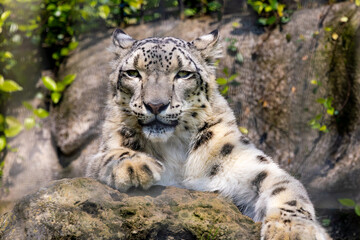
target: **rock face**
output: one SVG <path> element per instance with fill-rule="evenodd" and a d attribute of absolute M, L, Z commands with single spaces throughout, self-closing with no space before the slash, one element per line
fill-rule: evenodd
<path fill-rule="evenodd" d="M 212 193 L 199 192 L 171 187 L 165 187 L 156 186 L 145 192 L 134 191 L 127 194 L 121 193 L 92 179 L 80 178 L 76 179 L 67 179 L 56 181 L 49 186 L 32 195 L 26 197 L 16 204 L 13 210 L 0 218 L 0 239 L 165 239 L 252 239 L 260 239 L 260 223 L 255 223 L 249 218 L 242 215 L 234 205 Z"/>

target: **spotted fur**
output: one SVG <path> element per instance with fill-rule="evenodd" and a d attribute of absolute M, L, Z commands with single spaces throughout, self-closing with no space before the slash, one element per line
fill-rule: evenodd
<path fill-rule="evenodd" d="M 178 186 L 197 190 L 216 192 L 233 200 L 243 212 L 255 220 L 264 222 L 261 233 L 261 239 L 330 239 L 322 228 L 316 221 L 314 209 L 302 184 L 287 173 L 243 136 L 238 129 L 234 115 L 226 101 L 219 93 L 216 82 L 214 62 L 220 55 L 217 30 L 189 42 L 171 37 L 136 40 L 117 29 L 113 35 L 113 51 L 115 56 L 112 66 L 113 70 L 110 76 L 110 92 L 107 104 L 107 111 L 102 133 L 102 141 L 99 152 L 90 161 L 87 170 L 87 176 L 95 178 L 121 191 L 125 191 L 132 187 L 140 187 L 146 189 L 154 184 Z"/>

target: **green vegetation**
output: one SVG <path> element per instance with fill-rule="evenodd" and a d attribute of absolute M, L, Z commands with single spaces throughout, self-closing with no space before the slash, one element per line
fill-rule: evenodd
<path fill-rule="evenodd" d="M 354 210 L 356 214 L 356 215 L 360 217 L 360 204 L 356 204 L 354 200 L 348 198 L 344 198 L 342 199 L 338 199 L 339 203 L 344 206 L 346 207 L 350 207 L 355 209 Z"/>
<path fill-rule="evenodd" d="M 47 76 L 42 77 L 42 81 L 45 87 L 51 91 L 51 99 L 54 104 L 57 104 L 60 100 L 62 96 L 62 93 L 68 85 L 69 85 L 75 80 L 76 76 L 76 74 L 72 74 L 64 77 L 64 78 L 62 81 L 56 82 L 51 78 Z"/>
<path fill-rule="evenodd" d="M 258 20 L 259 23 L 266 26 L 274 25 L 279 24 L 283 24 L 288 23 L 290 19 L 287 15 L 287 13 L 283 10 L 287 7 L 286 6 L 285 4 L 281 4 L 276 0 L 247 0 L 248 4 L 253 8 L 253 10 L 257 12 L 260 17 Z"/>
<path fill-rule="evenodd" d="M 221 86 L 221 91 L 220 91 L 222 95 L 226 96 L 228 92 L 230 84 L 239 84 L 235 81 L 234 81 L 238 74 L 232 74 L 230 75 L 228 68 L 224 68 L 223 71 L 226 77 L 221 78 L 221 77 L 216 79 L 217 83 Z"/>

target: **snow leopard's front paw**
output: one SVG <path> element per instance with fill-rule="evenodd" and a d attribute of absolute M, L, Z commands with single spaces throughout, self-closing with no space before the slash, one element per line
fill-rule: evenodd
<path fill-rule="evenodd" d="M 310 218 L 305 218 L 302 216 L 293 216 L 297 213 L 286 212 L 282 212 L 280 217 L 266 217 L 263 224 L 261 232 L 261 240 L 331 240 L 331 239 L 324 229 L 316 222 Z"/>
<path fill-rule="evenodd" d="M 115 188 L 121 191 L 126 191 L 132 187 L 140 187 L 143 189 L 147 189 L 151 186 L 156 182 L 160 180 L 162 173 L 164 169 L 163 165 L 158 161 L 147 155 L 142 153 L 135 153 L 133 156 L 123 159 L 113 168 L 112 173 L 113 184 Z"/>

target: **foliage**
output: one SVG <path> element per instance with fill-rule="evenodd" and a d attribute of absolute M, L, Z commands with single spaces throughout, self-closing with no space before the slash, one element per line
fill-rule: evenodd
<path fill-rule="evenodd" d="M 356 204 L 354 200 L 347 198 L 342 198 L 344 199 L 339 199 L 337 200 L 341 203 L 340 204 L 346 207 L 353 207 L 356 214 L 356 215 L 360 217 L 360 204 Z"/>
<path fill-rule="evenodd" d="M 59 102 L 62 96 L 61 92 L 62 93 L 68 85 L 69 85 L 75 80 L 76 76 L 76 74 L 72 74 L 65 76 L 63 80 L 59 82 L 55 82 L 52 78 L 46 76 L 42 77 L 42 81 L 46 88 L 50 90 L 51 92 L 51 98 L 53 103 L 56 104 Z"/>
<path fill-rule="evenodd" d="M 323 105 L 324 109 L 326 110 L 326 114 L 321 113 L 316 115 L 315 117 L 310 120 L 309 124 L 313 129 L 317 129 L 320 131 L 324 132 L 328 132 L 329 131 L 326 125 L 321 123 L 323 122 L 326 115 L 329 116 L 338 115 L 338 111 L 332 106 L 333 99 L 334 101 L 333 97 L 327 97 L 325 98 L 317 98 L 316 102 Z M 321 86 L 323 86 L 321 82 L 315 79 L 312 79 L 310 83 L 315 86 L 313 93 L 316 93 Z"/>
<path fill-rule="evenodd" d="M 238 74 L 229 74 L 228 68 L 224 68 L 223 71 L 226 77 L 225 78 L 221 78 L 221 77 L 216 79 L 218 85 L 222 86 L 221 94 L 223 95 L 227 95 L 229 89 L 229 85 L 232 84 L 236 85 L 239 84 L 235 81 L 234 81 Z"/>
<path fill-rule="evenodd" d="M 288 14 L 284 14 L 284 10 L 286 6 L 285 4 L 281 4 L 276 0 L 248 0 L 248 3 L 257 13 L 260 17 L 258 20 L 259 23 L 263 25 L 273 25 L 281 23 L 284 24 L 288 22 L 290 20 L 288 16 L 285 16 Z"/>

